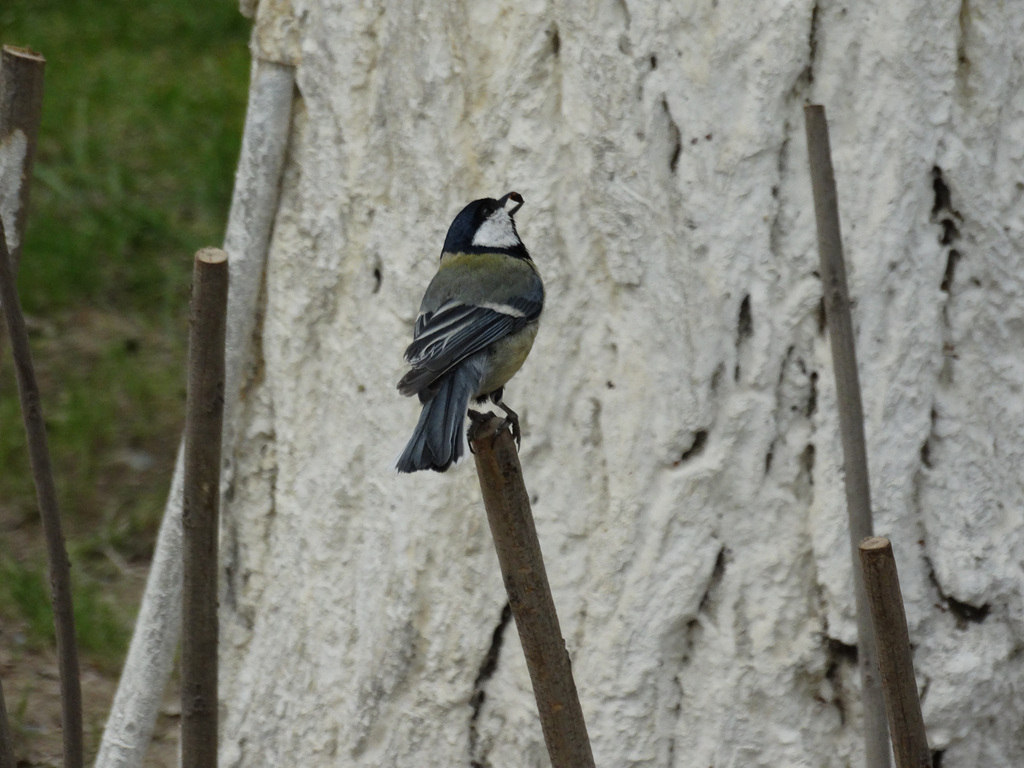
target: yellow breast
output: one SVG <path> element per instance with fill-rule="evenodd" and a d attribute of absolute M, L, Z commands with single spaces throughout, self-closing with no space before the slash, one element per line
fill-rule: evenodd
<path fill-rule="evenodd" d="M 488 350 L 488 363 L 486 375 L 476 395 L 481 396 L 488 394 L 502 387 L 520 368 L 531 350 L 538 328 L 538 322 L 533 322 L 526 326 L 519 332 L 501 339 L 493 343 Z"/>

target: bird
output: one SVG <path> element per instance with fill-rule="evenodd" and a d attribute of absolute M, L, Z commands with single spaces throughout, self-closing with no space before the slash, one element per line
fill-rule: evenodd
<path fill-rule="evenodd" d="M 426 289 L 404 358 L 411 367 L 396 386 L 403 396 L 417 395 L 423 407 L 410 440 L 395 466 L 401 474 L 430 469 L 442 473 L 463 456 L 465 416 L 478 417 L 476 412 L 468 410 L 471 399 L 481 403 L 489 400 L 507 415 L 502 427 L 511 426 L 518 446 L 521 438 L 517 414 L 503 402 L 504 386 L 520 368 L 530 352 L 537 333 L 545 295 L 541 275 L 517 232 L 514 216 L 523 204 L 523 197 L 513 190 L 500 198 L 481 198 L 466 205 L 451 222 L 442 249 L 438 270 Z"/>

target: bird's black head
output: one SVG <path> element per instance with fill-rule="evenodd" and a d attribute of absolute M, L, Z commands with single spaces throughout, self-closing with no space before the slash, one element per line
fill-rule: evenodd
<path fill-rule="evenodd" d="M 496 251 L 513 253 L 526 252 L 517 232 L 513 216 L 523 204 L 523 197 L 515 192 L 510 192 L 500 199 L 484 198 L 469 203 L 454 219 L 448 231 L 443 248 L 443 253 Z"/>

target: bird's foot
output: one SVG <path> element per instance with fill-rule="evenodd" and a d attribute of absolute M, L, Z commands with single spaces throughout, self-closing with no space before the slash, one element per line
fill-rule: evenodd
<path fill-rule="evenodd" d="M 494 403 L 505 413 L 505 417 L 493 432 L 492 438 L 496 438 L 505 428 L 510 427 L 518 450 L 521 444 L 521 431 L 518 414 L 501 401 Z M 473 423 L 473 430 L 491 419 L 493 414 L 469 409 L 467 415 Z M 472 447 L 474 436 L 471 430 L 469 442 L 471 453 L 475 453 Z"/>
<path fill-rule="evenodd" d="M 506 415 L 498 431 L 502 430 L 507 426 L 511 427 L 513 437 L 518 451 L 521 445 L 521 431 L 518 414 L 510 408 L 503 402 L 503 401 L 499 400 L 495 403 Z"/>

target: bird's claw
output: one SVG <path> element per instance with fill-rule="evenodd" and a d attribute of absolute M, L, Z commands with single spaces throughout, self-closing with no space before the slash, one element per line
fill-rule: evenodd
<path fill-rule="evenodd" d="M 499 432 L 509 426 L 511 427 L 513 437 L 516 443 L 517 451 L 520 449 L 522 434 L 518 414 L 501 401 L 497 401 L 496 405 L 503 410 L 506 416 L 499 429 Z"/>
<path fill-rule="evenodd" d="M 497 437 L 500 433 L 508 427 L 511 427 L 512 434 L 518 451 L 521 445 L 522 432 L 519 422 L 518 414 L 502 402 L 495 403 L 505 413 L 505 417 L 500 423 L 492 435 L 492 439 Z M 471 409 L 466 413 L 475 426 L 486 422 L 491 416 L 491 414 L 477 411 Z M 470 440 L 470 452 L 474 453 L 472 440 Z"/>

